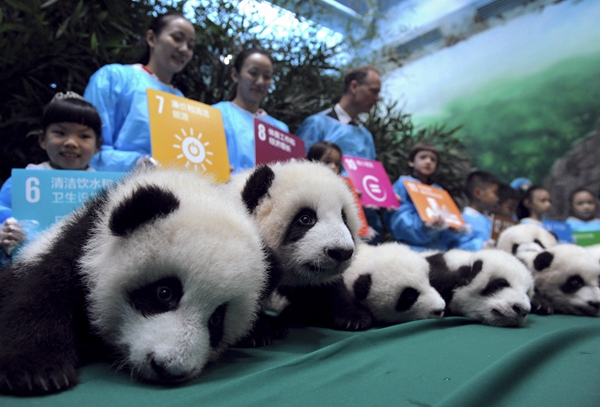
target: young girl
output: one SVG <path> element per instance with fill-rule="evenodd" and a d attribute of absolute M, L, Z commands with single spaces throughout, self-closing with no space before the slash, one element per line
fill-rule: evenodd
<path fill-rule="evenodd" d="M 157 162 L 150 157 L 151 148 L 149 118 L 146 89 L 150 88 L 180 96 L 184 94 L 172 85 L 174 75 L 182 71 L 192 58 L 195 44 L 195 29 L 191 22 L 177 12 L 169 12 L 158 16 L 152 21 L 142 41 L 144 53 L 136 65 L 107 64 L 93 74 L 85 90 L 84 97 L 98 109 L 103 123 L 103 137 L 105 142 L 100 154 L 94 157 L 90 165 L 100 171 L 127 171 L 136 166 L 155 166 Z"/>
<path fill-rule="evenodd" d="M 401 200 L 401 207 L 386 217 L 388 227 L 397 241 L 410 245 L 414 250 L 427 250 L 432 249 L 445 251 L 458 245 L 460 235 L 449 228 L 441 215 L 432 223 L 424 223 L 421 219 L 416 208 L 405 187 L 404 180 L 408 180 L 427 184 L 439 189 L 443 188 L 433 182 L 433 177 L 438 167 L 439 161 L 439 153 L 437 148 L 433 145 L 425 143 L 417 143 L 409 153 L 408 162 L 408 169 L 409 175 L 401 176 L 393 185 L 394 190 Z"/>
<path fill-rule="evenodd" d="M 287 132 L 290 130 L 287 125 L 267 114 L 259 105 L 267 94 L 272 84 L 273 68 L 273 61 L 269 52 L 256 48 L 251 48 L 241 52 L 234 60 L 231 76 L 235 84 L 235 93 L 232 100 L 219 102 L 213 106 L 221 111 L 226 137 L 230 164 L 233 168 L 233 173 L 238 172 L 255 166 L 254 117 L 255 117 Z"/>
<path fill-rule="evenodd" d="M 596 217 L 597 213 L 597 207 L 596 200 L 592 192 L 586 188 L 582 187 L 577 189 L 571 193 L 569 199 L 570 215 L 566 220 L 567 224 L 569 224 L 573 232 L 581 232 L 600 231 L 600 219 Z"/>
<path fill-rule="evenodd" d="M 323 162 L 333 170 L 336 174 L 340 175 L 342 170 L 342 152 L 339 146 L 334 143 L 326 141 L 320 141 L 313 144 L 310 148 L 307 154 L 307 159 L 311 161 L 316 161 Z"/>
<path fill-rule="evenodd" d="M 101 131 L 102 123 L 99 115 L 96 109 L 79 95 L 73 92 L 57 93 L 52 100 L 45 108 L 42 119 L 42 128 L 40 132 L 38 141 L 41 147 L 47 153 L 49 160 L 39 164 L 28 164 L 26 169 L 48 170 L 59 169 L 95 171 L 88 164 L 92 158 L 99 150 L 102 145 Z M 15 246 L 25 240 L 26 235 L 18 221 L 11 217 L 12 211 L 12 181 L 9 177 L 0 190 L 0 221 L 3 225 L 0 229 L 0 247 L 4 254 L 9 254 Z"/>
<path fill-rule="evenodd" d="M 537 186 L 530 186 L 524 193 L 517 207 L 516 214 L 521 223 L 530 223 L 542 226 L 546 214 L 550 212 L 552 205 L 549 191 L 543 187 Z"/>

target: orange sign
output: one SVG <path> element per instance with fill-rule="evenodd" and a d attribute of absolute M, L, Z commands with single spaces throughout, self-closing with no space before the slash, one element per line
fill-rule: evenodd
<path fill-rule="evenodd" d="M 195 171 L 209 173 L 215 176 L 216 182 L 225 182 L 229 180 L 230 172 L 226 140 L 221 113 L 218 109 L 196 101 L 153 89 L 148 88 L 147 93 L 150 122 L 152 156 L 161 164 L 167 164 L 179 166 Z"/>
<path fill-rule="evenodd" d="M 359 197 L 352 181 L 350 177 L 342 177 L 349 185 L 354 197 L 355 202 L 358 212 L 361 227 L 359 231 L 359 236 L 364 237 L 369 234 L 368 223 Z"/>
<path fill-rule="evenodd" d="M 459 209 L 447 191 L 433 187 L 429 185 L 404 179 L 404 184 L 423 222 L 433 222 L 437 217 L 442 216 L 446 224 L 450 227 L 458 229 L 465 224 Z"/>

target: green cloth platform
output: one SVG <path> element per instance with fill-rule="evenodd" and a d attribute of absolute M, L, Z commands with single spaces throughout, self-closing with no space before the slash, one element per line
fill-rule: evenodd
<path fill-rule="evenodd" d="M 532 315 L 522 328 L 497 328 L 478 324 L 463 318 L 420 321 L 357 333 L 353 333 L 314 328 L 292 329 L 288 337 L 267 347 L 256 349 L 231 349 L 216 363 L 208 367 L 202 376 L 182 386 L 168 388 L 140 383 L 131 379 L 128 372 L 114 372 L 107 363 L 89 364 L 80 370 L 80 384 L 71 390 L 51 396 L 28 398 L 0 396 L 0 407 L 23 406 L 161 406 L 235 407 L 250 406 L 304 406 L 308 407 L 331 406 L 418 406 L 470 407 L 493 406 L 523 406 L 600 407 L 600 318 L 555 315 L 544 317 Z"/>

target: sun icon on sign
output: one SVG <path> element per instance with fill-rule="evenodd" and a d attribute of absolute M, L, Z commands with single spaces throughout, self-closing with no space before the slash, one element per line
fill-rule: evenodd
<path fill-rule="evenodd" d="M 190 134 L 189 136 L 183 128 L 181 130 L 182 136 L 175 134 L 174 136 L 181 144 L 173 144 L 173 147 L 177 149 L 181 149 L 182 153 L 177 155 L 177 159 L 186 159 L 185 168 L 190 168 L 193 166 L 194 171 L 198 171 L 200 166 L 203 172 L 206 172 L 206 165 L 213 165 L 208 156 L 213 156 L 213 152 L 207 151 L 207 147 L 211 144 L 208 142 L 201 143 L 202 133 L 199 133 L 197 137 L 195 137 L 193 128 L 190 128 Z"/>

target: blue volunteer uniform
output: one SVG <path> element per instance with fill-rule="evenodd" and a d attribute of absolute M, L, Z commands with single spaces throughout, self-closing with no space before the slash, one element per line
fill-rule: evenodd
<path fill-rule="evenodd" d="M 183 97 L 182 93 L 170 85 L 163 83 L 153 74 L 146 70 L 139 64 L 131 65 L 111 64 L 103 67 L 93 74 L 84 92 L 84 98 L 96 107 L 102 120 L 102 131 L 103 145 L 99 153 L 94 156 L 89 165 L 100 171 L 129 171 L 140 157 L 152 155 L 151 149 L 149 117 L 146 88 L 150 88 L 166 92 Z"/>

